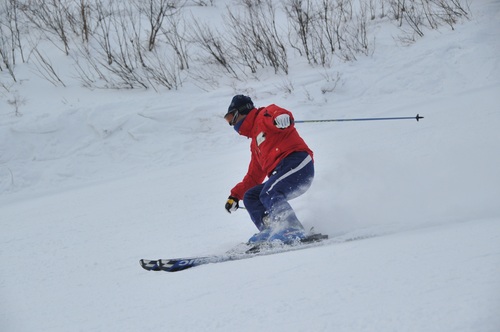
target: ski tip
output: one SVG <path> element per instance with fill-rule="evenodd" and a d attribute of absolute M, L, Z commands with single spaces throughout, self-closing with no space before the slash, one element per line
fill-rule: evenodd
<path fill-rule="evenodd" d="M 141 259 L 140 262 L 141 267 L 146 270 L 149 271 L 158 271 L 160 270 L 160 266 L 158 260 L 153 260 Z"/>

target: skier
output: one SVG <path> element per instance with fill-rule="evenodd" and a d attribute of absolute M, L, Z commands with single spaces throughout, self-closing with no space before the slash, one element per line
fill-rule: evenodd
<path fill-rule="evenodd" d="M 292 113 L 274 104 L 265 107 L 255 108 L 250 97 L 243 95 L 236 95 L 232 99 L 224 118 L 240 135 L 250 138 L 251 159 L 247 173 L 241 182 L 232 189 L 225 205 L 225 209 L 230 213 L 236 211 L 239 207 L 239 201 L 243 199 L 244 204 L 253 222 L 259 231 L 249 239 L 249 243 L 258 243 L 278 240 L 286 244 L 306 238 L 306 232 L 294 212 L 288 201 L 301 195 L 310 187 L 314 176 L 313 153 L 299 135 L 294 125 L 294 119 Z"/>

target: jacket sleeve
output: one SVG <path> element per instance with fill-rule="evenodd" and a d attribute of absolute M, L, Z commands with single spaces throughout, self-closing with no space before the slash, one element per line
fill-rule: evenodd
<path fill-rule="evenodd" d="M 262 183 L 267 175 L 262 169 L 254 155 L 254 153 L 252 150 L 252 156 L 247 173 L 241 182 L 236 185 L 231 191 L 231 196 L 235 197 L 240 200 L 243 198 L 247 190 L 253 187 Z"/>
<path fill-rule="evenodd" d="M 266 121 L 265 122 L 266 128 L 271 132 L 278 132 L 289 131 L 293 130 L 294 127 L 295 129 L 294 123 L 294 119 L 293 114 L 289 111 L 273 104 L 274 105 L 270 105 L 267 109 L 267 116 L 264 117 Z M 276 127 L 275 120 L 275 118 L 282 114 L 286 114 L 289 115 L 290 119 L 290 126 L 286 128 L 282 129 Z"/>

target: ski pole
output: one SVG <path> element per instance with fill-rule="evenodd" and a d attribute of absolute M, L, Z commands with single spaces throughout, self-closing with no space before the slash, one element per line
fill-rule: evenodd
<path fill-rule="evenodd" d="M 323 122 L 334 122 L 355 121 L 365 121 L 386 120 L 400 120 L 411 119 L 415 119 L 418 121 L 424 118 L 424 117 L 418 114 L 414 117 L 390 117 L 368 118 L 356 118 L 336 119 L 314 120 L 297 120 L 293 122 L 298 123 L 304 123 Z"/>

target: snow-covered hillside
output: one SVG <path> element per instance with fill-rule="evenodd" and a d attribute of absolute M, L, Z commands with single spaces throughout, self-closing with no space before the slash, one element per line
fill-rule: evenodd
<path fill-rule="evenodd" d="M 220 88 L 204 91 L 189 82 L 178 90 L 159 93 L 139 90 L 90 90 L 79 87 L 77 82 L 65 88 L 51 86 L 20 64 L 18 94 L 25 99 L 20 116 L 14 115 L 6 100 L 0 100 L 0 284 L 0 330 L 10 332 L 45 331 L 145 331 L 153 329 L 173 331 L 471 331 L 491 332 L 500 330 L 500 2 L 492 0 L 479 0 L 471 3 L 472 19 L 451 29 L 432 30 L 411 46 L 402 46 L 393 39 L 393 26 L 383 21 L 372 27 L 377 32 L 375 54 L 347 63 L 338 62 L 329 74 L 298 62 L 285 77 L 262 73 L 259 81 L 221 83 Z M 223 208 L 230 188 L 244 176 L 249 158 L 249 142 L 235 133 L 221 117 L 235 93 L 249 94 L 258 106 L 276 103 L 292 111 L 299 120 L 424 115 L 422 120 L 314 123 L 297 124 L 298 130 L 315 153 L 316 180 L 308 193 L 291 202 L 306 227 L 340 238 L 371 236 L 365 239 L 239 261 L 208 265 L 173 274 L 146 272 L 139 267 L 139 258 L 162 258 L 221 253 L 247 240 L 256 230 L 243 209 L 229 216 Z M 338 72 L 340 79 L 334 91 L 325 94 L 321 91 Z M 285 94 L 285 86 L 294 90 Z"/>

